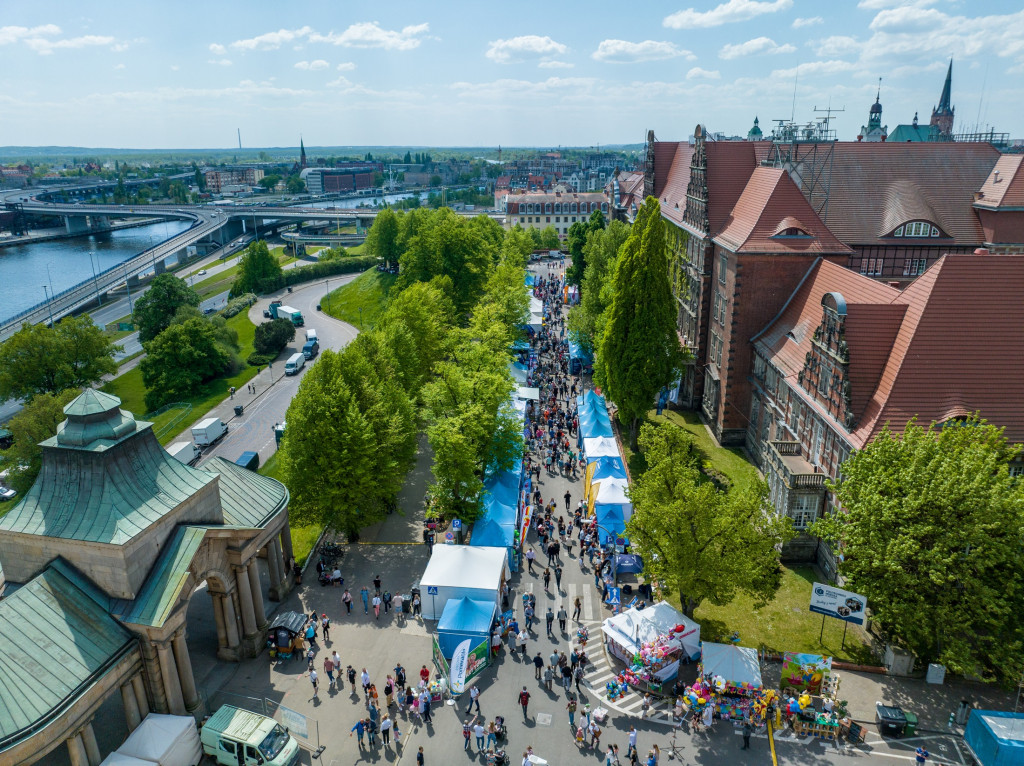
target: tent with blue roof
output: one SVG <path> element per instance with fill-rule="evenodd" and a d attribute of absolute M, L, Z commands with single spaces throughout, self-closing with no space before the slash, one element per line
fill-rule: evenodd
<path fill-rule="evenodd" d="M 470 542 L 470 546 L 502 547 L 506 549 L 509 564 L 513 570 L 517 570 L 517 558 L 515 554 L 519 496 L 522 479 L 522 463 L 518 460 L 510 470 L 496 472 L 485 480 L 481 501 L 484 511 L 483 516 L 474 524 Z"/>
<path fill-rule="evenodd" d="M 608 504 L 606 505 L 596 505 L 594 509 L 597 520 L 602 536 L 602 544 L 606 543 L 605 536 L 609 533 L 619 536 L 625 536 L 625 522 L 632 516 L 632 506 L 628 504 Z"/>
<path fill-rule="evenodd" d="M 582 372 L 588 374 L 593 373 L 593 354 L 578 343 L 570 339 L 569 344 L 570 374 L 578 375 Z"/>
<path fill-rule="evenodd" d="M 445 605 L 437 625 L 438 643 L 445 658 L 450 660 L 459 644 L 469 638 L 471 649 L 490 638 L 490 630 L 496 609 L 495 602 L 474 600 L 467 597 L 456 599 L 449 599 Z"/>
<path fill-rule="evenodd" d="M 603 479 L 613 478 L 626 479 L 627 477 L 624 464 L 621 458 L 617 456 L 606 456 L 597 458 L 588 462 L 588 467 L 594 465 L 591 481 L 599 481 Z"/>
<path fill-rule="evenodd" d="M 606 408 L 604 398 L 592 391 L 588 391 L 583 395 L 577 397 L 577 401 L 579 424 L 579 437 L 581 445 L 583 439 L 597 437 L 612 437 L 613 433 L 610 418 Z"/>

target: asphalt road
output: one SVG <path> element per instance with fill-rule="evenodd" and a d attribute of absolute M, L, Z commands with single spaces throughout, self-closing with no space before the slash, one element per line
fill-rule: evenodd
<path fill-rule="evenodd" d="M 317 329 L 321 352 L 327 349 L 340 350 L 358 334 L 357 328 L 316 311 L 316 305 L 327 291 L 325 282 L 318 282 L 295 288 L 291 294 L 285 293 L 288 303 L 301 311 L 306 321 L 305 327 L 297 328 L 295 340 L 282 352 L 274 363 L 272 370 L 264 369 L 253 380 L 257 393 L 253 395 L 243 391 L 236 392 L 234 400 L 227 400 L 213 412 L 201 417 L 220 416 L 229 426 L 229 433 L 202 456 L 201 463 L 216 454 L 234 460 L 244 451 L 258 451 L 262 465 L 276 450 L 273 427 L 284 420 L 287 410 L 303 376 L 317 360 L 309 361 L 298 375 L 290 377 L 283 376 L 284 362 L 290 355 L 300 351 L 305 341 L 305 330 L 311 328 Z M 256 324 L 263 321 L 262 312 L 272 300 L 282 296 L 265 296 L 250 309 L 250 316 Z M 331 277 L 332 289 L 350 281 L 359 275 L 354 274 L 339 278 Z M 234 404 L 241 404 L 245 407 L 242 416 L 233 416 Z"/>

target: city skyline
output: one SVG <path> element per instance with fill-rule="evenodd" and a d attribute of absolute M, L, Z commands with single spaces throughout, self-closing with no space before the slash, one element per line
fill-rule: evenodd
<path fill-rule="evenodd" d="M 1024 138 L 1020 108 L 1024 67 L 1024 13 L 1007 2 L 966 3 L 942 0 L 872 0 L 830 5 L 793 0 L 678 1 L 645 6 L 640 13 L 623 8 L 525 2 L 482 20 L 475 7 L 464 3 L 429 6 L 406 3 L 350 11 L 325 2 L 286 7 L 267 4 L 178 5 L 171 11 L 147 12 L 120 2 L 89 8 L 57 2 L 7 8 L 0 32 L 0 48 L 11 76 L 0 93 L 0 142 L 6 145 L 208 149 L 235 148 L 240 127 L 244 147 L 293 146 L 300 132 L 309 146 L 410 145 L 433 146 L 578 146 L 642 142 L 649 127 L 661 138 L 685 138 L 698 120 L 716 133 L 745 135 L 757 115 L 766 134 L 778 117 L 810 122 L 818 108 L 840 109 L 832 125 L 842 140 L 854 140 L 881 83 L 882 120 L 892 128 L 918 115 L 925 124 L 938 99 L 949 58 L 954 59 L 952 96 L 956 132 L 990 128 Z"/>

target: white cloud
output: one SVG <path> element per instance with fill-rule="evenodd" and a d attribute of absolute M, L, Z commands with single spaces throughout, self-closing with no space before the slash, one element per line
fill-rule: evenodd
<path fill-rule="evenodd" d="M 633 42 L 616 39 L 606 39 L 601 42 L 592 56 L 595 60 L 613 63 L 633 63 L 647 61 L 667 59 L 683 56 L 690 60 L 695 60 L 696 56 L 690 51 L 679 48 L 672 42 L 647 40 L 640 42 Z"/>
<path fill-rule="evenodd" d="M 334 80 L 327 83 L 327 87 L 338 88 L 348 88 L 352 86 L 352 82 L 343 76 L 339 76 L 338 78 Z"/>
<path fill-rule="evenodd" d="M 231 60 L 224 58 L 220 59 L 214 59 L 208 60 L 208 64 L 223 66 L 231 66 L 233 62 Z"/>
<path fill-rule="evenodd" d="M 860 0 L 857 7 L 861 9 L 870 10 L 880 10 L 904 6 L 910 6 L 923 7 L 934 4 L 938 0 Z"/>
<path fill-rule="evenodd" d="M 51 55 L 55 49 L 79 49 L 87 47 L 109 45 L 115 42 L 115 38 L 111 36 L 87 35 L 78 37 L 54 40 L 42 37 L 30 37 L 24 39 L 24 43 L 32 50 L 41 55 Z"/>
<path fill-rule="evenodd" d="M 127 67 L 124 63 L 120 63 L 112 67 L 116 70 L 123 70 Z"/>
<path fill-rule="evenodd" d="M 337 71 L 352 71 L 356 69 L 356 65 L 352 62 L 342 62 L 336 66 Z"/>
<path fill-rule="evenodd" d="M 227 49 L 224 45 L 216 43 L 211 43 L 208 47 L 209 51 L 215 55 L 223 56 L 227 53 Z"/>
<path fill-rule="evenodd" d="M 429 29 L 429 24 L 425 23 L 403 27 L 401 30 L 388 30 L 381 27 L 377 21 L 356 23 L 350 26 L 342 33 L 336 34 L 332 32 L 327 35 L 313 34 L 309 35 L 309 42 L 325 42 L 345 47 L 366 48 L 383 48 L 389 50 L 410 50 L 419 46 Z"/>
<path fill-rule="evenodd" d="M 799 17 L 793 20 L 792 25 L 793 30 L 824 23 L 824 19 L 820 16 L 813 16 L 815 17 L 801 18 Z"/>
<path fill-rule="evenodd" d="M 178 65 L 171 65 L 170 67 L 171 71 L 178 71 L 180 70 L 180 66 Z"/>
<path fill-rule="evenodd" d="M 830 58 L 859 53 L 863 46 L 856 38 L 848 36 L 831 36 L 821 40 L 815 41 L 811 44 L 815 49 L 816 55 L 823 58 Z"/>
<path fill-rule="evenodd" d="M 856 68 L 855 64 L 849 62 L 837 60 L 828 60 L 802 63 L 793 68 L 774 70 L 771 74 L 771 78 L 790 79 L 798 74 L 802 76 L 814 74 L 831 74 L 850 71 Z"/>
<path fill-rule="evenodd" d="M 4 45 L 14 43 L 27 38 L 37 38 L 44 35 L 56 35 L 61 34 L 61 28 L 52 24 L 47 24 L 34 27 L 10 26 L 0 27 L 0 45 Z"/>
<path fill-rule="evenodd" d="M 527 57 L 565 55 L 568 51 L 568 47 L 547 36 L 527 35 L 503 40 L 491 41 L 485 55 L 490 59 L 498 63 L 509 63 L 521 61 Z"/>
<path fill-rule="evenodd" d="M 770 38 L 762 36 L 739 44 L 727 44 L 719 51 L 719 57 L 728 60 L 756 54 L 780 54 L 796 52 L 796 48 L 789 44 L 778 45 Z"/>
<path fill-rule="evenodd" d="M 491 98 L 501 102 L 513 98 L 535 98 L 545 95 L 556 95 L 560 98 L 574 97 L 587 97 L 592 93 L 598 82 L 595 78 L 575 77 L 551 77 L 541 81 L 533 81 L 510 79 L 502 79 L 481 83 L 455 82 L 449 87 L 460 95 L 473 98 Z"/>
<path fill-rule="evenodd" d="M 295 30 L 281 29 L 275 32 L 270 32 L 251 38 L 234 41 L 230 44 L 231 48 L 239 50 L 274 50 L 279 48 L 284 44 L 306 37 L 313 31 L 310 27 L 304 26 Z"/>
<path fill-rule="evenodd" d="M 559 60 L 543 60 L 537 64 L 539 68 L 552 69 L 565 69 L 574 68 L 575 64 Z"/>
<path fill-rule="evenodd" d="M 294 64 L 294 68 L 302 70 L 315 71 L 320 71 L 329 68 L 329 63 L 324 60 L 307 61 L 303 60 Z"/>
<path fill-rule="evenodd" d="M 701 79 L 720 79 L 721 76 L 719 70 L 708 70 L 698 67 L 694 67 L 687 72 L 686 79 L 688 80 Z"/>
<path fill-rule="evenodd" d="M 701 11 L 691 8 L 671 14 L 663 20 L 663 25 L 670 28 L 679 29 L 708 28 L 720 26 L 724 24 L 745 21 L 761 15 L 787 10 L 792 6 L 794 0 L 729 0 L 708 11 Z"/>

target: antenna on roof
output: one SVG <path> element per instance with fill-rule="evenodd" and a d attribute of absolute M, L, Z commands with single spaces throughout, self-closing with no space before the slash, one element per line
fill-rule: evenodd
<path fill-rule="evenodd" d="M 242 149 L 242 145 L 240 133 L 240 128 L 237 128 L 238 140 L 239 149 Z"/>
<path fill-rule="evenodd" d="M 791 112 L 791 117 L 790 121 L 791 123 L 795 121 L 795 105 L 797 94 L 797 90 L 799 70 L 799 62 L 795 70 L 794 85 L 794 91 Z"/>

